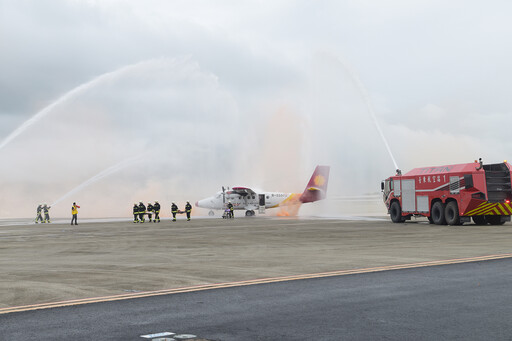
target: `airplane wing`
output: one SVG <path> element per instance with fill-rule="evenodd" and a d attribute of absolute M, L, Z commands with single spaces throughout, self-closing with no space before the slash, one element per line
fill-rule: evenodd
<path fill-rule="evenodd" d="M 254 195 L 257 193 L 252 190 L 252 189 L 245 187 L 233 187 L 232 190 L 232 192 L 242 196 L 250 195 Z"/>

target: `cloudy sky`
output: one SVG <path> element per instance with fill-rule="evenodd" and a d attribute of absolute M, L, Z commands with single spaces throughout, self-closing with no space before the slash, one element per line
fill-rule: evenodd
<path fill-rule="evenodd" d="M 319 1 L 186 1 L 0 0 L 0 141 L 6 141 L 27 119 L 38 118 L 0 149 L 4 161 L 0 167 L 0 217 L 30 216 L 39 202 L 52 203 L 109 168 L 117 170 L 64 200 L 84 202 L 86 216 L 124 216 L 138 200 L 197 200 L 219 189 L 220 185 L 250 185 L 270 190 L 301 191 L 316 164 L 331 164 L 330 197 L 378 192 L 380 180 L 392 174 L 395 167 L 372 120 L 376 117 L 400 168 L 406 170 L 421 166 L 469 162 L 480 156 L 490 163 L 512 158 L 511 123 L 512 41 L 511 4 L 507 1 Z M 69 205 L 54 207 L 56 213 L 66 217 Z"/>

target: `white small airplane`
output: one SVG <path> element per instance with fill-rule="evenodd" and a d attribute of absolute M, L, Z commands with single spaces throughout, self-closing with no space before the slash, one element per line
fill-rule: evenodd
<path fill-rule="evenodd" d="M 209 215 L 214 216 L 214 210 L 225 210 L 230 201 L 235 210 L 246 210 L 245 216 L 252 216 L 255 214 L 254 210 L 259 209 L 261 214 L 267 208 L 273 208 L 302 203 L 307 203 L 325 199 L 326 195 L 329 176 L 330 166 L 322 166 L 318 165 L 315 170 L 303 193 L 260 192 L 251 189 L 246 187 L 234 187 L 226 191 L 224 187 L 213 196 L 200 200 L 195 203 L 195 207 L 210 209 Z"/>

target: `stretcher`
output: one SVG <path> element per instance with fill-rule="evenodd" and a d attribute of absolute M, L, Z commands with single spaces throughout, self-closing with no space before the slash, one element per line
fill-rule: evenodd
<path fill-rule="evenodd" d="M 229 209 L 225 209 L 222 216 L 223 219 L 228 219 L 233 218 L 232 213 L 231 215 L 231 210 Z"/>

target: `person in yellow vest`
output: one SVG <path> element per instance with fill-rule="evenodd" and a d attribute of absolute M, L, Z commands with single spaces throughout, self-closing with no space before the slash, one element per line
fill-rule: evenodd
<path fill-rule="evenodd" d="M 73 221 L 75 222 L 74 224 L 78 226 L 77 221 L 78 208 L 80 208 L 80 206 L 76 205 L 76 203 L 74 202 L 71 210 L 72 214 L 72 215 L 71 225 L 73 225 Z"/>

